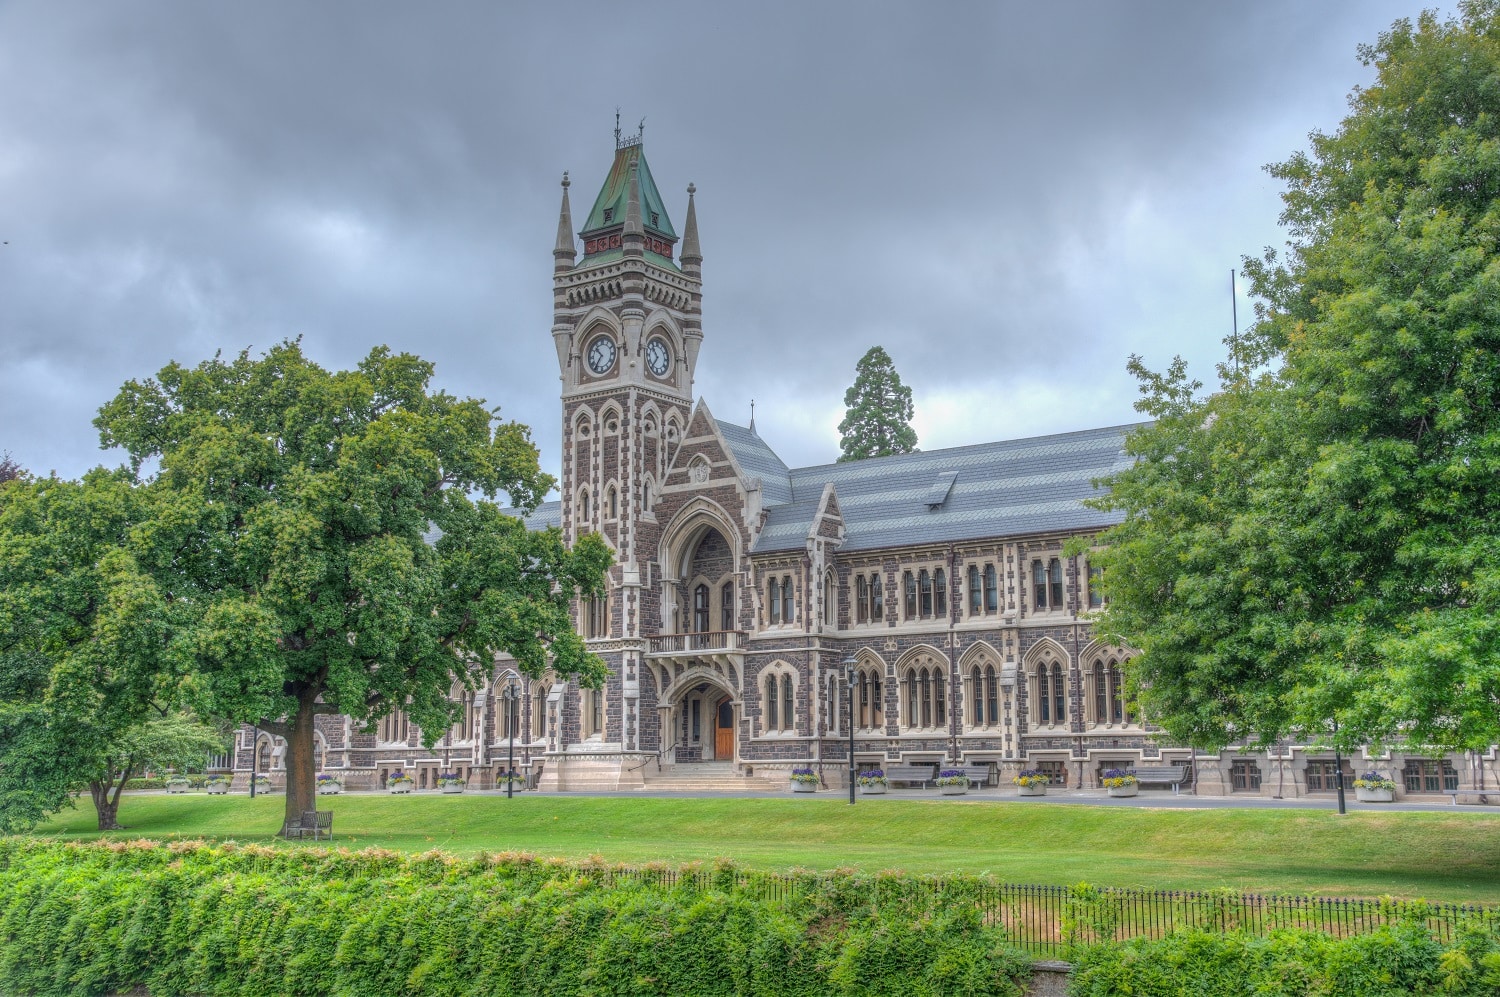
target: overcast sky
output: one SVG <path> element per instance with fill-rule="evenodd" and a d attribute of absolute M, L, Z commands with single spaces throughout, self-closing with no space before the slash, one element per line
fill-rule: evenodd
<path fill-rule="evenodd" d="M 91 418 L 126 379 L 299 335 L 319 363 L 348 368 L 378 343 L 434 360 L 441 388 L 484 398 L 533 428 L 545 469 L 558 471 L 560 434 L 550 284 L 561 171 L 572 171 L 575 218 L 581 222 L 611 163 L 616 105 L 628 132 L 645 116 L 645 152 L 677 229 L 695 182 L 703 253 L 705 333 L 696 389 L 720 419 L 745 423 L 753 396 L 759 433 L 794 467 L 834 460 L 843 393 L 864 350 L 883 344 L 913 391 L 922 450 L 1131 422 L 1136 389 L 1123 367 L 1132 352 L 1161 369 L 1178 353 L 1208 382 L 1231 327 L 1229 273 L 1242 256 L 1280 242 L 1278 184 L 1261 167 L 1305 147 L 1309 130 L 1336 128 L 1351 88 L 1372 78 L 1355 51 L 1417 5 L 1385 2 L 806 3 L 671 4 L 0 2 L 0 446 L 30 470 L 72 476 L 121 456 L 100 451 Z"/>

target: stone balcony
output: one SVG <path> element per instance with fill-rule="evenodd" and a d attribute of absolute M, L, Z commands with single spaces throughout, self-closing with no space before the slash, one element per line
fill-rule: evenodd
<path fill-rule="evenodd" d="M 646 656 L 647 660 L 666 660 L 686 665 L 695 660 L 710 662 L 720 665 L 734 664 L 737 668 L 742 662 L 747 642 L 747 633 L 735 630 L 690 633 L 648 635 Z"/>

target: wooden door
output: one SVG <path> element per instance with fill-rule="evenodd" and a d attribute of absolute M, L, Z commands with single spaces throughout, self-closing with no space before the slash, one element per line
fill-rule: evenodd
<path fill-rule="evenodd" d="M 731 701 L 727 698 L 719 703 L 716 710 L 715 753 L 715 759 L 728 760 L 733 758 L 734 751 L 733 706 Z"/>

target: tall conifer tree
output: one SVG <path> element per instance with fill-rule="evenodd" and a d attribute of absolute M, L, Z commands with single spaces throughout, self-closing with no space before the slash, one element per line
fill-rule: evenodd
<path fill-rule="evenodd" d="M 839 462 L 910 453 L 916 450 L 917 436 L 910 424 L 914 411 L 911 389 L 903 384 L 889 356 L 880 345 L 869 349 L 856 366 L 856 379 L 845 395 L 846 415 L 839 425 L 842 452 Z"/>

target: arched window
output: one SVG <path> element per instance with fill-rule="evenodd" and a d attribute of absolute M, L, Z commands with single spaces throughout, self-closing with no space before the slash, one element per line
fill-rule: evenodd
<path fill-rule="evenodd" d="M 1032 566 L 1032 573 L 1034 593 L 1033 609 L 1040 610 L 1047 607 L 1047 586 L 1046 569 L 1041 560 L 1034 560 Z"/>
<path fill-rule="evenodd" d="M 969 711 L 972 724 L 976 726 L 984 726 L 984 719 L 982 693 L 982 674 L 978 665 L 971 667 L 970 678 L 969 699 L 971 706 Z"/>
<path fill-rule="evenodd" d="M 1054 663 L 1051 668 L 1052 677 L 1053 703 L 1053 715 L 1055 724 L 1061 724 L 1066 722 L 1067 718 L 1065 687 L 1065 676 L 1061 666 Z"/>
<path fill-rule="evenodd" d="M 922 568 L 918 576 L 919 600 L 919 614 L 923 617 L 930 617 L 933 613 L 933 598 L 932 579 L 927 570 Z"/>
<path fill-rule="evenodd" d="M 981 613 L 983 596 L 980 572 L 978 566 L 972 565 L 968 567 L 968 605 L 970 615 Z"/>
<path fill-rule="evenodd" d="M 1110 660 L 1108 674 L 1110 705 L 1110 715 L 1114 723 L 1123 723 L 1128 718 L 1124 708 L 1124 691 L 1121 683 L 1122 677 L 1117 662 Z"/>
<path fill-rule="evenodd" d="M 1090 609 L 1100 609 L 1104 606 L 1103 585 L 1102 581 L 1103 575 L 1103 568 L 1090 566 L 1088 570 L 1088 601 Z"/>
<path fill-rule="evenodd" d="M 993 725 L 999 723 L 998 696 L 998 685 L 996 673 L 993 665 L 988 665 L 985 672 L 986 692 L 986 699 L 988 718 L 988 724 Z"/>
<path fill-rule="evenodd" d="M 875 623 L 884 619 L 883 595 L 883 586 L 878 572 L 870 575 L 871 597 L 871 612 L 870 621 Z"/>
<path fill-rule="evenodd" d="M 859 727 L 865 729 L 884 728 L 883 706 L 882 679 L 881 670 L 867 667 L 860 670 L 858 676 L 858 693 Z"/>
<path fill-rule="evenodd" d="M 641 509 L 643 513 L 649 513 L 652 509 L 652 482 L 648 477 L 642 480 L 641 489 Z"/>
<path fill-rule="evenodd" d="M 945 570 L 939 567 L 934 573 L 933 583 L 934 589 L 934 615 L 941 617 L 947 616 L 947 583 Z"/>
<path fill-rule="evenodd" d="M 782 620 L 788 624 L 794 621 L 793 589 L 790 576 L 782 576 Z"/>
<path fill-rule="evenodd" d="M 870 621 L 869 608 L 869 590 L 865 576 L 861 575 L 856 577 L 856 623 L 865 623 Z"/>
<path fill-rule="evenodd" d="M 734 581 L 728 581 L 721 586 L 720 595 L 721 630 L 727 631 L 736 629 L 735 623 L 734 588 Z"/>
<path fill-rule="evenodd" d="M 987 613 L 995 613 L 998 608 L 998 588 L 996 571 L 993 564 L 986 564 L 984 571 L 985 609 Z"/>
<path fill-rule="evenodd" d="M 839 680 L 836 674 L 828 674 L 826 683 L 827 695 L 826 701 L 829 733 L 841 730 L 841 721 L 844 699 L 840 694 Z"/>
<path fill-rule="evenodd" d="M 780 730 L 779 714 L 778 679 L 774 674 L 769 677 L 765 694 L 766 704 L 766 731 Z"/>
<path fill-rule="evenodd" d="M 581 694 L 582 717 L 584 728 L 583 733 L 585 737 L 602 737 L 604 733 L 605 717 L 605 691 L 601 689 L 582 689 Z"/>
<path fill-rule="evenodd" d="M 1056 722 L 1051 706 L 1051 664 L 1043 663 L 1037 666 L 1035 686 L 1036 716 L 1038 724 L 1046 726 Z"/>
<path fill-rule="evenodd" d="M 783 729 L 789 730 L 793 728 L 794 706 L 793 683 L 792 677 L 788 674 L 783 674 L 781 679 L 782 697 L 782 709 Z"/>
<path fill-rule="evenodd" d="M 835 579 L 832 571 L 825 573 L 823 594 L 824 625 L 831 628 L 836 625 Z"/>
<path fill-rule="evenodd" d="M 946 710 L 945 681 L 943 669 L 935 664 L 921 664 L 931 660 L 924 658 L 906 670 L 906 722 L 908 727 L 932 728 L 946 726 Z"/>
<path fill-rule="evenodd" d="M 524 686 L 517 680 L 515 687 L 516 696 L 512 699 L 507 699 L 504 693 L 506 686 L 503 682 L 495 688 L 494 692 L 499 708 L 498 713 L 500 718 L 499 735 L 501 740 L 520 739 L 523 735 L 521 720 L 521 693 Z"/>
<path fill-rule="evenodd" d="M 579 495 L 578 505 L 579 519 L 581 523 L 586 524 L 590 522 L 590 495 L 589 491 L 585 490 Z"/>
<path fill-rule="evenodd" d="M 607 593 L 596 596 L 592 596 L 582 602 L 580 609 L 582 617 L 584 636 L 588 638 L 600 638 L 608 636 L 609 616 L 609 598 Z"/>
<path fill-rule="evenodd" d="M 932 671 L 934 687 L 934 719 L 936 727 L 944 727 L 947 723 L 946 709 L 947 703 L 945 674 L 935 667 Z"/>
<path fill-rule="evenodd" d="M 529 736 L 532 741 L 542 740 L 546 733 L 547 705 L 551 689 L 551 684 L 544 681 L 539 681 L 533 684 L 531 692 L 531 720 Z"/>
<path fill-rule="evenodd" d="M 258 770 L 262 773 L 267 773 L 271 771 L 273 758 L 273 749 L 271 739 L 267 737 L 261 739 L 258 745 Z"/>
<path fill-rule="evenodd" d="M 770 624 L 777 624 L 782 621 L 781 612 L 781 584 L 779 579 L 773 577 L 768 582 L 768 608 Z"/>
<path fill-rule="evenodd" d="M 903 573 L 903 587 L 905 603 L 905 618 L 912 619 L 917 617 L 918 608 L 917 597 L 917 585 L 915 577 L 912 572 L 908 571 Z"/>
<path fill-rule="evenodd" d="M 606 497 L 606 502 L 607 518 L 614 520 L 619 518 L 619 508 L 618 493 L 615 486 L 612 483 L 607 490 Z"/>
<path fill-rule="evenodd" d="M 1094 688 L 1094 718 L 1096 723 L 1107 723 L 1109 717 L 1108 694 L 1106 686 L 1107 681 L 1103 662 L 1096 661 L 1092 667 L 1092 680 Z"/>
<path fill-rule="evenodd" d="M 1064 609 L 1064 582 L 1063 569 L 1059 559 L 1054 558 L 1049 561 L 1049 574 L 1051 589 L 1050 607 L 1054 609 Z"/>
<path fill-rule="evenodd" d="M 701 633 L 709 632 L 710 627 L 709 587 L 705 584 L 700 583 L 694 589 L 694 632 Z"/>

